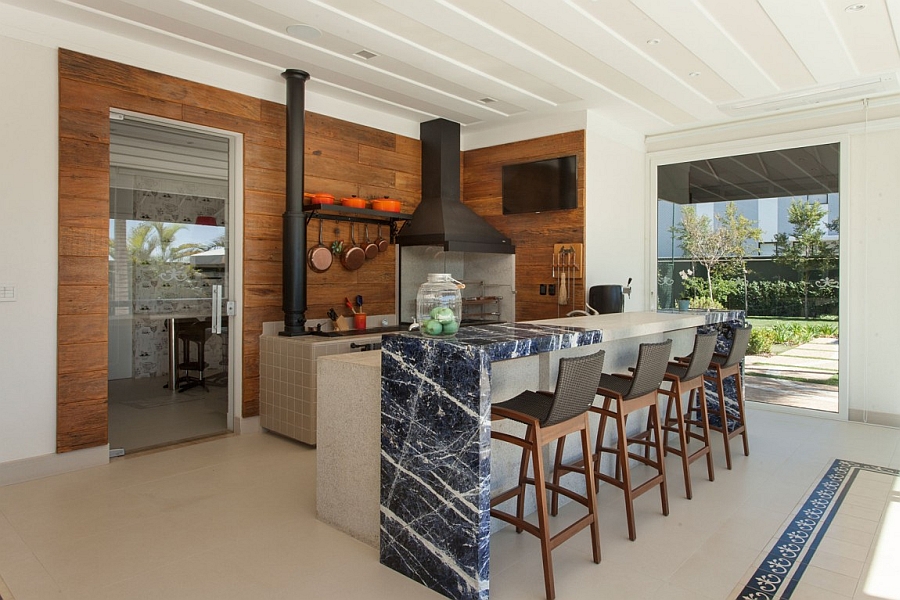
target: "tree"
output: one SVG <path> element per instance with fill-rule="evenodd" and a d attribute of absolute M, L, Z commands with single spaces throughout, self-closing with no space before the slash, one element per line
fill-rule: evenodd
<path fill-rule="evenodd" d="M 826 229 L 837 232 L 839 227 L 837 221 L 823 225 L 823 220 L 828 211 L 821 203 L 795 197 L 792 201 L 788 211 L 788 220 L 794 228 L 792 234 L 780 233 L 775 236 L 776 255 L 774 259 L 776 263 L 788 266 L 798 273 L 804 294 L 804 317 L 809 318 L 808 295 L 812 275 L 817 271 L 826 276 L 837 260 L 837 252 L 835 246 L 823 238 Z"/>
<path fill-rule="evenodd" d="M 682 218 L 680 223 L 672 228 L 673 233 L 687 256 L 705 266 L 710 303 L 714 302 L 712 280 L 715 271 L 719 268 L 731 265 L 739 265 L 742 271 L 746 271 L 747 242 L 761 240 L 761 230 L 755 226 L 753 221 L 739 214 L 735 202 L 728 202 L 723 216 L 716 215 L 715 222 L 710 217 L 697 214 L 696 207 L 688 205 L 682 209 Z"/>

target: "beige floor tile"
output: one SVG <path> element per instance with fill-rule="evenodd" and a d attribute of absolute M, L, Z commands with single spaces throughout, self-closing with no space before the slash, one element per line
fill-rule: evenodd
<path fill-rule="evenodd" d="M 844 595 L 831 590 L 824 589 L 806 582 L 800 582 L 797 586 L 791 596 L 791 600 L 845 600 L 854 597 Z"/>
<path fill-rule="evenodd" d="M 863 572 L 864 562 L 848 558 L 828 552 L 819 548 L 815 553 L 810 561 L 810 565 L 846 576 L 858 579 Z"/>
<path fill-rule="evenodd" d="M 0 488 L 0 571 L 18 600 L 246 599 L 387 600 L 437 599 L 441 596 L 379 564 L 377 551 L 315 520 L 315 450 L 269 434 L 228 437 L 177 449 L 120 458 L 102 467 Z M 713 436 L 716 482 L 707 482 L 703 469 L 693 465 L 694 499 L 684 499 L 678 457 L 667 458 L 671 513 L 662 517 L 657 493 L 653 490 L 636 501 L 638 540 L 627 540 L 622 492 L 603 485 L 598 506 L 603 562 L 592 564 L 588 531 L 580 533 L 553 552 L 559 599 L 733 599 L 763 558 L 765 550 L 835 457 L 897 455 L 900 431 L 750 408 L 751 457 L 744 457 L 739 443 L 733 442 L 734 469 L 725 470 L 721 436 Z M 888 558 L 873 560 L 861 536 L 878 531 L 879 539 L 899 537 L 879 524 L 883 509 L 867 501 L 885 488 L 884 476 L 860 471 L 852 503 L 843 506 L 809 567 L 817 582 L 831 581 L 827 588 L 802 579 L 793 598 L 838 599 L 839 583 L 864 571 L 870 594 L 856 597 L 886 600 L 892 592 L 888 586 L 896 568 Z M 491 594 L 493 599 L 545 597 L 538 541 L 529 535 L 503 530 L 492 537 Z M 580 507 L 571 504 L 553 524 L 557 528 Z"/>
<path fill-rule="evenodd" d="M 809 566 L 801 579 L 802 583 L 817 587 L 845 597 L 852 597 L 855 592 L 858 580 L 857 578 L 841 574 L 831 570 L 824 569 L 814 566 Z"/>

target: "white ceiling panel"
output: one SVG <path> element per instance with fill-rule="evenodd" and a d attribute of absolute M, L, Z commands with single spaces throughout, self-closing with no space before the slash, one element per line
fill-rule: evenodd
<path fill-rule="evenodd" d="M 590 108 L 640 133 L 656 134 L 754 116 L 731 109 L 736 102 L 809 92 L 827 84 L 843 84 L 868 76 L 900 71 L 900 0 L 863 0 L 863 10 L 847 11 L 848 0 L 0 0 L 0 4 L 12 5 L 277 81 L 283 68 L 300 68 L 312 74 L 308 90 L 420 122 L 441 116 L 481 130 Z M 323 32 L 317 39 L 298 40 L 286 34 L 288 24 L 309 24 Z M 368 61 L 353 55 L 362 48 L 378 55 Z M 798 110 L 798 106 L 779 106 L 779 110 Z"/>

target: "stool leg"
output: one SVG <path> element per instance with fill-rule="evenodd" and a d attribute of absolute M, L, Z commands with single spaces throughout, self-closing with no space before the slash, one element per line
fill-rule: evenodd
<path fill-rule="evenodd" d="M 593 557 L 594 562 L 599 564 L 601 560 L 599 526 L 598 524 L 596 494 L 594 488 L 594 483 L 589 434 L 590 421 L 589 420 L 589 412 L 584 412 L 584 426 L 580 433 L 582 445 L 582 451 L 584 462 L 584 471 L 586 487 L 586 494 L 588 505 L 588 511 L 592 516 L 593 520 L 591 524 L 591 533 Z"/>
<path fill-rule="evenodd" d="M 678 438 L 684 479 L 686 499 L 692 499 L 692 489 L 690 469 L 688 443 L 684 415 L 681 390 L 680 381 L 676 380 L 671 385 L 673 394 L 670 398 L 669 402 L 675 405 L 675 421 L 677 425 L 677 430 L 676 434 Z M 668 429 L 665 435 L 668 436 Z"/>
<path fill-rule="evenodd" d="M 631 477 L 628 455 L 628 442 L 626 432 L 626 418 L 623 414 L 623 407 L 620 400 L 617 404 L 617 411 L 616 424 L 618 436 L 617 444 L 618 448 L 618 453 L 617 464 L 621 465 L 621 479 L 623 486 L 629 539 L 633 541 L 636 539 L 636 532 L 633 501 Z M 617 468 L 617 479 L 620 471 Z"/>
<path fill-rule="evenodd" d="M 661 432 L 658 405 L 655 403 L 648 408 L 653 417 L 655 436 L 655 448 L 657 452 L 658 468 L 659 475 L 661 476 L 660 489 L 660 493 L 662 512 L 664 516 L 668 516 L 669 509 L 664 455 L 661 442 Z"/>
<path fill-rule="evenodd" d="M 558 515 L 558 504 L 559 494 L 555 488 L 559 486 L 560 479 L 562 474 L 563 456 L 566 436 L 563 436 L 557 440 L 552 481 L 554 485 L 554 489 L 551 494 L 551 506 L 550 513 L 553 517 Z M 585 460 L 584 465 L 587 474 L 593 473 Z M 593 490 L 593 485 L 590 486 Z"/>
<path fill-rule="evenodd" d="M 745 456 L 749 456 L 749 444 L 745 416 L 743 391 L 742 380 L 742 376 L 740 370 L 740 366 L 738 365 L 734 376 L 735 380 L 739 415 L 740 413 L 741 425 L 743 428 L 742 434 L 744 452 Z"/>
<path fill-rule="evenodd" d="M 705 377 L 701 377 L 701 383 L 698 390 L 692 390 L 691 395 L 691 399 L 695 398 L 695 391 L 699 401 L 699 409 L 701 424 L 702 438 L 702 442 L 708 450 L 706 454 L 706 459 L 709 481 L 714 481 L 714 466 L 711 446 L 710 441 L 711 436 L 710 433 L 705 391 Z M 690 409 L 690 403 L 692 400 L 689 400 L 689 411 Z"/>
<path fill-rule="evenodd" d="M 595 453 L 593 457 L 594 461 L 594 469 L 596 474 L 595 479 L 595 491 L 599 492 L 600 481 L 599 476 L 602 461 L 603 445 L 603 441 L 608 415 L 612 400 L 608 397 L 604 397 L 603 408 L 600 418 L 597 436 L 596 440 Z M 616 468 L 615 475 L 617 479 L 619 476 L 619 461 L 616 457 L 615 466 Z"/>
<path fill-rule="evenodd" d="M 516 514 L 519 519 L 524 519 L 524 508 L 526 485 L 527 471 L 531 454 L 529 448 L 523 448 L 518 482 L 517 509 Z M 533 427 L 529 425 L 526 430 L 525 439 L 533 439 Z M 516 533 L 520 533 L 524 530 L 520 527 L 516 527 Z"/>
<path fill-rule="evenodd" d="M 533 444 L 532 449 L 535 492 L 540 533 L 541 549 L 544 572 L 546 596 L 548 600 L 555 600 L 555 587 L 553 573 L 549 527 L 549 520 L 546 497 L 546 486 L 544 475 L 541 432 L 536 430 L 533 434 Z"/>
<path fill-rule="evenodd" d="M 724 387 L 721 371 L 717 366 L 716 371 L 716 376 L 717 390 L 719 398 L 719 412 L 725 448 L 726 466 L 728 470 L 732 470 L 732 465 L 729 434 L 727 413 L 726 409 Z"/>

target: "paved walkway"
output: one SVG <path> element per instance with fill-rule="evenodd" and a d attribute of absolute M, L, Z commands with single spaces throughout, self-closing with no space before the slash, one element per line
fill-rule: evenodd
<path fill-rule="evenodd" d="M 777 355 L 767 356 L 748 356 L 745 361 L 746 400 L 835 412 L 838 410 L 838 390 L 836 386 L 812 383 L 816 381 L 827 381 L 838 373 L 838 355 L 839 343 L 837 339 L 829 338 L 818 338 Z M 787 379 L 776 379 L 781 377 L 806 380 L 801 382 Z"/>

